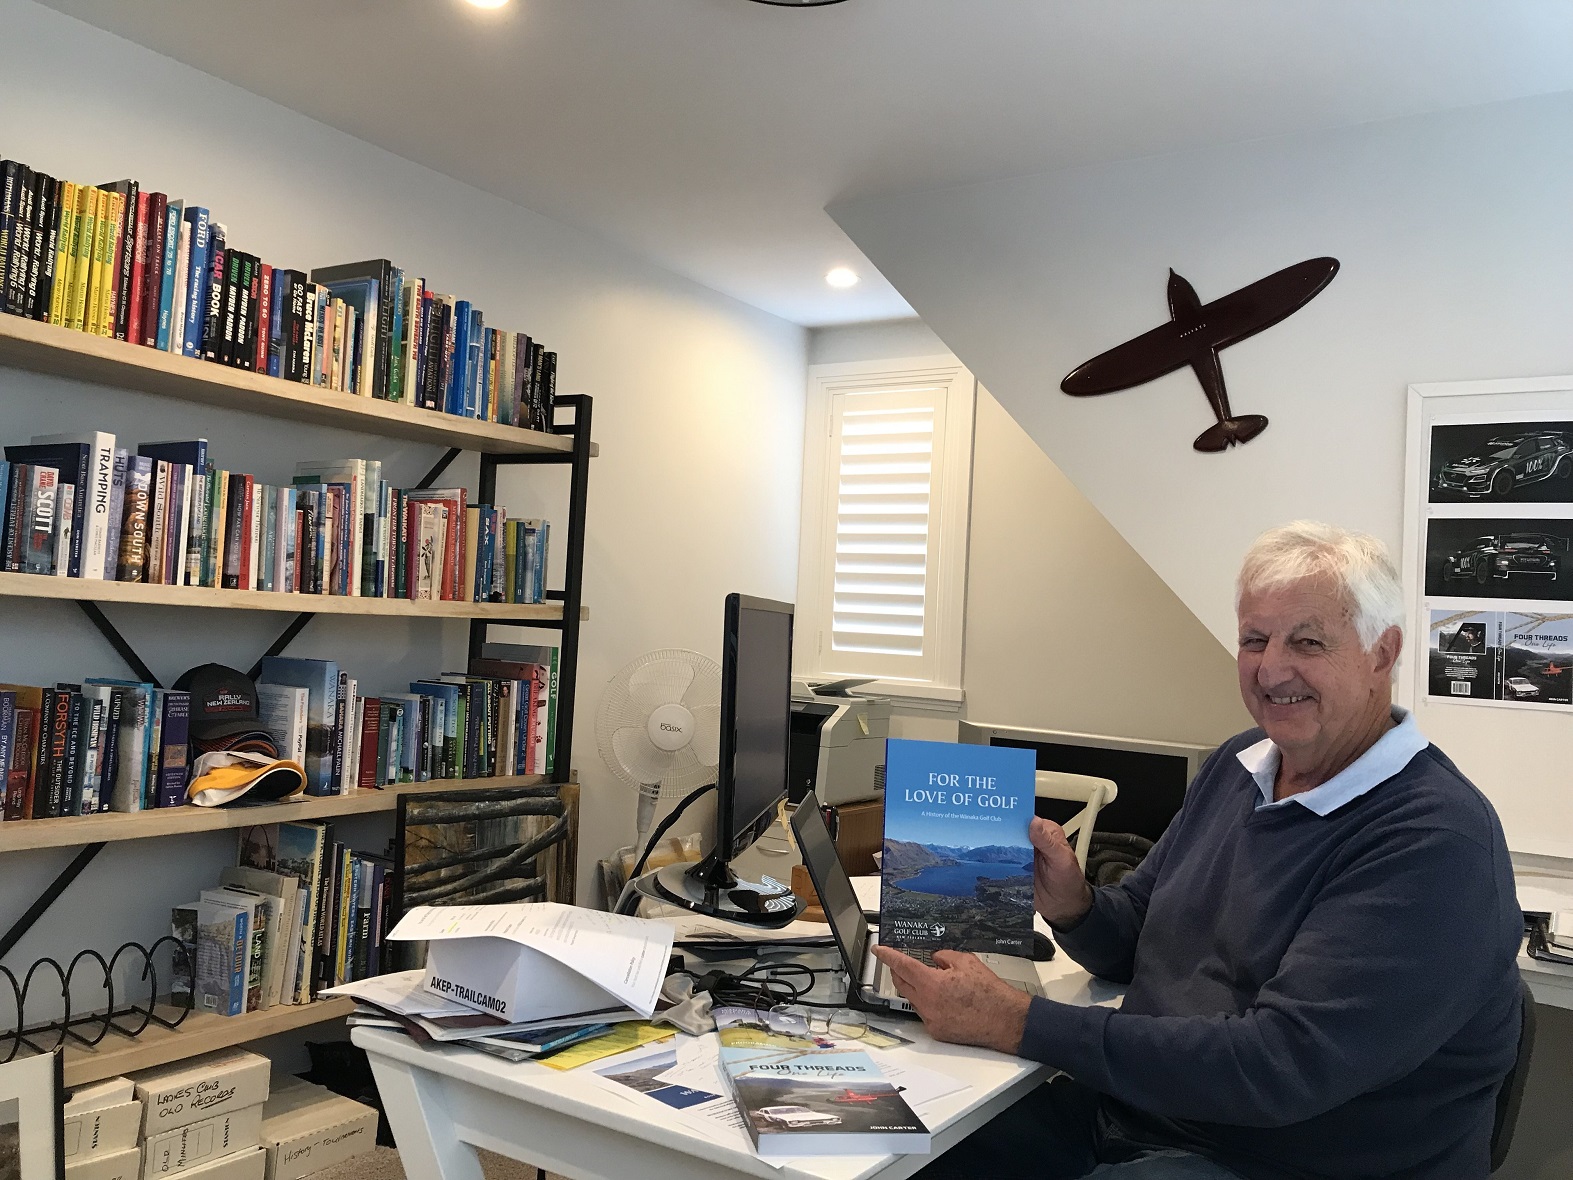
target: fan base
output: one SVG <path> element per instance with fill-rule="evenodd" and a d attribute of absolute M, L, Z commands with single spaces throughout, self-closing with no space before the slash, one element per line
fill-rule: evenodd
<path fill-rule="evenodd" d="M 803 911 L 805 903 L 790 891 L 788 886 L 767 876 L 759 883 L 739 880 L 729 889 L 717 889 L 696 878 L 693 864 L 673 864 L 642 876 L 634 885 L 639 893 L 654 900 L 723 920 L 768 929 L 780 928 L 795 920 Z"/>

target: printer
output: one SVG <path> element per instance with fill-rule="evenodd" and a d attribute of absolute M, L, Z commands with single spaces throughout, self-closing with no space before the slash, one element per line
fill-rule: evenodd
<path fill-rule="evenodd" d="M 875 798 L 881 788 L 891 709 L 889 699 L 852 697 L 849 690 L 867 680 L 846 680 L 818 685 L 795 679 L 791 702 L 791 725 L 788 774 L 788 802 L 795 805 L 812 789 L 821 804 L 836 805 Z"/>

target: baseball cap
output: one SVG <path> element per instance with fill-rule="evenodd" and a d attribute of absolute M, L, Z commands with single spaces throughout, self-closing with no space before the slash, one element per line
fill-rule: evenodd
<path fill-rule="evenodd" d="M 278 753 L 271 737 L 261 723 L 255 686 L 250 678 L 238 670 L 214 663 L 209 663 L 188 670 L 175 681 L 173 688 L 191 694 L 189 735 L 191 743 L 199 751 L 229 749 L 241 744 L 277 759 Z"/>
<path fill-rule="evenodd" d="M 243 802 L 248 804 L 277 802 L 301 794 L 305 785 L 305 772 L 298 763 L 246 749 L 204 751 L 194 762 L 188 790 L 188 802 L 201 806 L 214 807 Z"/>

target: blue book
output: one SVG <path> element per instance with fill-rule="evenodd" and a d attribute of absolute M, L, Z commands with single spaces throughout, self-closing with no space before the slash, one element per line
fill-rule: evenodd
<path fill-rule="evenodd" d="M 1027 832 L 1034 813 L 1036 755 L 1030 749 L 891 739 L 887 743 L 880 943 L 925 958 L 940 948 L 1028 956 L 1032 940 L 1034 854 Z"/>
<path fill-rule="evenodd" d="M 211 244 L 209 210 L 199 207 L 184 209 L 184 219 L 193 225 L 186 281 L 185 333 L 182 351 L 184 356 L 195 357 L 202 355 L 203 332 L 206 316 Z"/>
<path fill-rule="evenodd" d="M 333 780 L 332 767 L 339 680 L 339 666 L 333 661 L 274 656 L 264 658 L 257 678 L 259 682 L 304 687 L 308 689 L 307 747 L 305 765 L 307 782 L 305 793 L 321 796 L 338 794 L 338 784 Z"/>
<path fill-rule="evenodd" d="M 226 1016 L 237 1016 L 246 1012 L 250 931 L 247 911 L 242 906 L 204 900 L 196 903 L 197 927 L 195 977 L 196 1005 L 199 1010 Z"/>
<path fill-rule="evenodd" d="M 289 298 L 291 272 L 284 270 L 274 270 L 272 280 L 271 299 L 272 305 L 269 310 L 268 329 L 267 370 L 269 376 L 279 377 L 283 375 L 283 329 L 285 305 Z"/>
<path fill-rule="evenodd" d="M 167 206 L 165 220 L 165 231 L 156 339 L 156 346 L 159 351 L 168 351 L 170 336 L 175 317 L 179 312 L 172 308 L 175 284 L 175 269 L 177 261 L 182 210 L 182 202 L 170 201 Z"/>
<path fill-rule="evenodd" d="M 442 705 L 442 729 L 441 734 L 442 756 L 438 773 L 439 777 L 450 779 L 459 777 L 458 753 L 460 685 L 436 681 L 418 681 L 410 684 L 410 693 L 432 697 Z M 434 732 L 434 742 L 439 735 Z"/>
<path fill-rule="evenodd" d="M 464 415 L 471 418 L 481 417 L 480 387 L 481 375 L 486 367 L 486 357 L 484 352 L 485 334 L 482 312 L 478 309 L 472 309 L 470 313 L 470 326 L 468 336 L 468 358 L 466 363 Z"/>
<path fill-rule="evenodd" d="M 471 320 L 471 304 L 465 300 L 456 300 L 452 316 L 453 326 L 454 348 L 450 370 L 449 388 L 446 392 L 445 411 L 451 414 L 464 415 L 464 397 L 466 386 L 466 371 L 469 355 L 469 336 Z"/>

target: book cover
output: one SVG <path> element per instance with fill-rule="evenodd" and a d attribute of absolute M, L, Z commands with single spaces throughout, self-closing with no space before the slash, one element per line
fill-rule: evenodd
<path fill-rule="evenodd" d="M 264 659 L 257 679 L 259 683 L 290 685 L 306 688 L 309 693 L 309 713 L 304 766 L 307 780 L 306 793 L 319 796 L 337 794 L 337 786 L 332 777 L 334 737 L 333 729 L 338 699 L 339 668 L 335 662 L 287 657 L 269 657 Z"/>
<path fill-rule="evenodd" d="M 176 231 L 176 251 L 173 275 L 173 291 L 167 302 L 168 333 L 165 348 L 173 355 L 184 355 L 186 313 L 193 226 L 185 219 L 183 207 L 172 207 L 171 212 Z"/>
<path fill-rule="evenodd" d="M 148 748 L 154 730 L 152 714 L 157 702 L 153 684 L 90 677 L 84 685 L 110 685 L 121 699 L 118 727 L 118 756 L 112 778 L 107 779 L 103 787 L 110 811 L 133 812 L 143 810 L 150 762 Z"/>
<path fill-rule="evenodd" d="M 56 468 L 29 464 L 25 465 L 28 473 L 28 485 L 26 507 L 23 523 L 22 573 L 47 575 L 53 572 L 57 509 L 57 488 L 59 473 Z"/>
<path fill-rule="evenodd" d="M 889 1081 L 869 1053 L 851 1041 L 836 1041 L 810 1033 L 804 1017 L 737 1007 L 722 1007 L 713 1011 L 718 1031 L 722 1071 L 731 1087 L 746 1129 L 761 1157 L 928 1153 L 931 1134 L 895 1085 Z"/>
<path fill-rule="evenodd" d="M 190 903 L 171 908 L 170 934 L 180 950 L 172 952 L 170 992 L 170 1000 L 175 1006 L 190 1009 L 196 1007 L 196 969 L 198 952 L 200 903 Z"/>
<path fill-rule="evenodd" d="M 259 715 L 262 726 L 273 738 L 282 757 L 305 765 L 309 719 L 309 689 L 299 686 L 261 682 L 256 685 Z"/>
<path fill-rule="evenodd" d="M 130 457 L 127 448 L 116 447 L 112 461 L 109 518 L 105 545 L 104 562 L 102 577 L 106 580 L 115 581 L 118 575 L 119 549 L 124 520 L 124 501 L 127 471 Z"/>
<path fill-rule="evenodd" d="M 32 436 L 31 446 L 58 448 L 63 461 L 68 454 L 76 459 L 75 477 L 69 481 L 76 484 L 81 505 L 74 512 L 73 527 L 82 537 L 73 547 L 71 575 L 100 581 L 105 575 L 113 498 L 116 435 L 100 431 L 84 433 Z"/>
<path fill-rule="evenodd" d="M 197 907 L 196 1003 L 198 1010 L 226 1016 L 238 1016 L 246 1011 L 249 932 L 245 910 L 236 905 L 199 900 Z"/>
<path fill-rule="evenodd" d="M 1035 752 L 1005 747 L 890 739 L 887 745 L 880 943 L 923 957 L 941 949 L 1028 955 L 1031 949 L 1033 902 L 1033 852 L 1027 832 L 1035 808 Z"/>
<path fill-rule="evenodd" d="M 162 732 L 159 752 L 155 807 L 180 806 L 186 802 L 189 767 L 189 728 L 191 696 L 187 692 L 169 691 L 164 694 L 162 706 Z"/>
<path fill-rule="evenodd" d="M 54 556 L 52 570 L 55 577 L 69 577 L 69 556 L 72 547 L 74 507 L 76 502 L 76 485 L 63 483 L 58 486 L 55 520 L 55 534 L 52 550 Z"/>
<path fill-rule="evenodd" d="M 76 221 L 79 202 L 78 185 L 73 182 L 62 181 L 58 198 L 60 213 L 54 279 L 52 287 L 49 322 L 59 326 L 69 326 L 70 302 L 73 296 L 76 243 Z M 0 258 L 4 255 L 3 245 L 0 245 Z"/>
<path fill-rule="evenodd" d="M 180 315 L 177 291 L 182 270 L 180 249 L 183 203 L 158 194 L 163 204 L 163 231 L 161 237 L 162 247 L 156 292 L 150 287 L 150 297 L 154 299 L 157 310 L 150 339 L 151 346 L 163 351 L 171 351 L 171 334 L 178 324 Z"/>
<path fill-rule="evenodd" d="M 135 583 L 145 581 L 151 505 L 153 460 L 140 456 L 128 458 L 116 580 Z"/>
<path fill-rule="evenodd" d="M 184 219 L 190 226 L 190 246 L 185 281 L 185 303 L 182 313 L 184 322 L 181 352 L 190 358 L 201 355 L 208 304 L 207 286 L 211 267 L 210 223 L 208 210 L 201 207 L 189 207 L 184 212 Z"/>
<path fill-rule="evenodd" d="M 362 326 L 362 350 L 358 361 L 366 376 L 356 393 L 386 399 L 390 396 L 395 309 L 399 301 L 399 270 L 386 258 L 312 269 L 309 281 L 327 287 L 334 296 L 350 304 Z"/>

